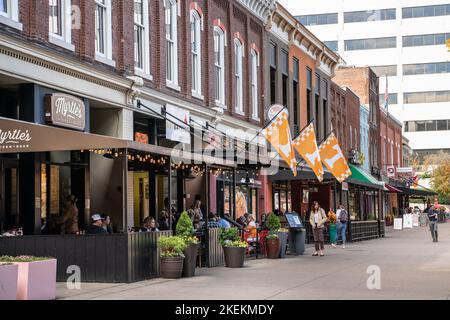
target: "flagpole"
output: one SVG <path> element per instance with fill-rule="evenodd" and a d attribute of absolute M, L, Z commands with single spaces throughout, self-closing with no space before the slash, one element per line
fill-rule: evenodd
<path fill-rule="evenodd" d="M 297 139 L 308 126 L 315 121 L 315 119 L 311 119 L 309 123 L 304 127 L 303 126 L 302 130 L 300 130 L 299 134 L 293 138 L 293 140 Z"/>

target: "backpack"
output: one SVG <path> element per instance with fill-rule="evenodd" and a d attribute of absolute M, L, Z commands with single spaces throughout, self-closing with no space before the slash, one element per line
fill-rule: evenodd
<path fill-rule="evenodd" d="M 339 219 L 341 223 L 345 223 L 348 222 L 348 212 L 344 209 L 342 210 L 341 211 Z"/>

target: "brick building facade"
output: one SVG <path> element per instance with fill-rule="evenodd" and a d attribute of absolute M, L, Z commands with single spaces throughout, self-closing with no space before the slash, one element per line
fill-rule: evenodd
<path fill-rule="evenodd" d="M 370 127 L 369 136 L 369 161 L 372 174 L 381 179 L 381 157 L 380 124 L 381 112 L 379 104 L 379 80 L 375 73 L 368 67 L 341 67 L 336 70 L 336 74 L 333 80 L 339 85 L 349 87 L 360 99 L 361 104 L 366 105 L 369 109 L 369 123 Z"/>

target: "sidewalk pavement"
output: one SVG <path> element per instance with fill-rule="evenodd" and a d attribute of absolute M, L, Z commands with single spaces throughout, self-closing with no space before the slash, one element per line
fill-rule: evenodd
<path fill-rule="evenodd" d="M 157 279 L 130 284 L 93 284 L 83 283 L 80 290 L 68 290 L 64 282 L 57 285 L 57 299 L 87 299 L 116 300 L 141 299 L 158 300 L 162 299 L 187 300 L 219 300 L 322 299 L 338 300 L 343 299 L 422 299 L 439 300 L 450 299 L 450 223 L 439 224 L 439 243 L 433 243 L 427 227 L 397 231 L 387 228 L 386 238 L 348 244 L 347 249 L 326 247 L 326 257 L 312 257 L 313 248 L 308 246 L 305 256 L 289 256 L 285 259 L 270 260 L 266 259 L 248 260 L 243 269 L 230 269 L 222 267 L 197 269 L 197 277 L 175 280 Z M 367 285 L 368 278 L 372 275 L 367 273 L 369 266 L 379 266 L 381 290 L 369 290 Z"/>

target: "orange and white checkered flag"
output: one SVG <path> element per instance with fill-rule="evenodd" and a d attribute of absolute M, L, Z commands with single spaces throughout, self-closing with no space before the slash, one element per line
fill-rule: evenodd
<path fill-rule="evenodd" d="M 295 150 L 300 154 L 311 168 L 321 183 L 323 180 L 324 172 L 319 151 L 316 138 L 313 122 L 305 128 L 293 142 Z"/>
<path fill-rule="evenodd" d="M 347 179 L 352 173 L 348 165 L 348 163 L 342 151 L 336 136 L 333 133 L 320 145 L 319 150 L 322 161 L 335 177 L 341 183 Z"/>
<path fill-rule="evenodd" d="M 267 126 L 262 132 L 267 141 L 272 145 L 282 158 L 288 165 L 291 169 L 295 177 L 297 174 L 297 163 L 293 146 L 292 141 L 291 133 L 289 125 L 289 112 L 285 107 Z"/>

